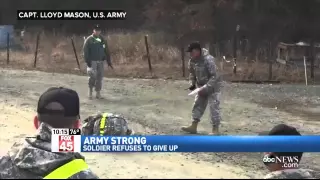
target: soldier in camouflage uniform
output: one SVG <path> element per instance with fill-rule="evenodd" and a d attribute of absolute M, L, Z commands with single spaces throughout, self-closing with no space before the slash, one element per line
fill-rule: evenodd
<path fill-rule="evenodd" d="M 314 179 L 315 175 L 315 172 L 311 170 L 307 169 L 303 169 L 296 167 L 292 168 L 285 167 L 285 165 L 280 163 L 268 163 L 264 162 L 269 171 L 272 171 L 263 178 L 266 179 Z M 284 136 L 288 135 L 299 136 L 301 135 L 297 130 L 296 128 L 283 124 L 280 124 L 276 126 L 270 131 L 261 133 L 260 135 L 269 135 Z M 283 156 L 290 157 L 298 157 L 299 163 L 301 159 L 303 154 L 302 152 L 269 152 L 267 153 L 263 153 L 268 157 L 274 157 L 272 158 Z"/>
<path fill-rule="evenodd" d="M 118 136 L 131 135 L 134 133 L 133 132 L 128 126 L 127 120 L 123 117 L 122 116 L 110 113 L 104 113 L 93 116 L 90 116 L 83 121 L 85 122 L 82 127 L 82 131 L 81 131 L 83 135 L 111 135 Z"/>
<path fill-rule="evenodd" d="M 62 88 L 50 88 L 40 97 L 37 110 L 38 114 L 34 120 L 34 125 L 38 130 L 38 134 L 34 137 L 25 138 L 25 144 L 14 144 L 10 151 L 4 156 L 0 156 L 0 179 L 99 179 L 88 167 L 83 156 L 79 153 L 72 152 L 56 153 L 51 152 L 51 128 L 79 128 L 80 123 L 79 116 L 79 98 L 77 93 L 73 90 Z"/>
<path fill-rule="evenodd" d="M 89 80 L 88 84 L 89 86 L 89 90 L 88 95 L 90 99 L 92 98 L 93 88 L 95 88 L 96 94 L 96 98 L 100 99 L 101 97 L 102 82 L 104 75 L 104 60 L 106 60 L 109 67 L 113 68 L 112 64 L 111 63 L 110 55 L 107 42 L 104 39 L 100 34 L 101 33 L 101 29 L 98 25 L 93 29 L 93 34 L 86 38 L 84 44 L 83 48 L 84 54 L 84 58 L 87 65 L 87 72 L 89 76 Z"/>
<path fill-rule="evenodd" d="M 220 103 L 219 96 L 220 98 L 221 79 L 216 70 L 215 60 L 212 56 L 208 54 L 206 50 L 201 48 L 201 46 L 198 42 L 194 42 L 189 45 L 187 52 L 190 52 L 191 58 L 189 61 L 189 66 L 190 76 L 189 74 L 190 85 L 189 90 L 192 91 L 196 89 L 196 88 L 200 88 L 200 90 L 196 96 L 192 111 L 192 117 L 193 123 L 188 127 L 182 127 L 182 130 L 191 133 L 197 133 L 197 127 L 200 120 L 203 115 L 208 103 L 210 110 L 210 118 L 212 126 L 212 132 L 211 134 L 215 135 L 219 134 L 219 127 L 221 119 L 220 108 Z"/>

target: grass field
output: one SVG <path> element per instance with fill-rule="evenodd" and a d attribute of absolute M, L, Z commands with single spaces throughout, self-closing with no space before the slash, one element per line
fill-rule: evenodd
<path fill-rule="evenodd" d="M 186 79 L 188 75 L 187 69 L 188 55 L 184 53 L 185 73 L 185 77 L 183 77 L 183 71 L 181 47 L 177 45 L 174 37 L 168 34 L 162 33 L 138 32 L 123 32 L 115 31 L 105 34 L 110 50 L 111 56 L 115 68 L 114 72 L 107 68 L 106 73 L 106 77 L 117 77 L 152 78 L 175 79 Z M 41 32 L 39 40 L 36 68 L 34 66 L 37 34 L 27 32 L 22 42 L 18 37 L 15 43 L 21 45 L 23 50 L 17 50 L 11 48 L 9 59 L 9 64 L 7 64 L 7 54 L 6 50 L 0 51 L 0 65 L 3 67 L 9 67 L 17 69 L 22 69 L 39 70 L 49 72 L 64 73 L 85 74 L 85 64 L 83 59 L 82 50 L 84 36 L 67 36 L 57 33 Z M 269 66 L 266 62 L 260 61 L 244 60 L 240 57 L 237 61 L 237 73 L 235 76 L 232 71 L 233 63 L 231 58 L 229 63 L 220 57 L 216 57 L 216 64 L 219 71 L 223 75 L 225 80 L 267 80 L 269 77 Z M 284 82 L 304 82 L 304 70 L 295 66 L 287 67 L 277 64 L 273 64 L 272 80 L 278 80 Z M 149 71 L 145 40 L 145 35 L 148 35 L 148 45 L 150 53 L 150 59 L 152 68 L 152 72 Z M 73 39 L 78 59 L 80 63 L 81 72 L 79 71 L 72 44 L 71 38 Z M 318 76 L 320 70 L 316 69 L 316 77 Z M 317 82 L 320 78 L 316 78 Z"/>

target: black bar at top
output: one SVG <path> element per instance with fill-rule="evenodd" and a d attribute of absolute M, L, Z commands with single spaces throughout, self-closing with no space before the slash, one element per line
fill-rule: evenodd
<path fill-rule="evenodd" d="M 17 19 L 20 20 L 121 20 L 126 19 L 127 14 L 125 11 L 121 10 L 18 10 L 17 13 Z"/>

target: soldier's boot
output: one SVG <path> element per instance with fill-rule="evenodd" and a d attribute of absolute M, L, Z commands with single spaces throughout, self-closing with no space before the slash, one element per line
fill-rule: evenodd
<path fill-rule="evenodd" d="M 212 128 L 212 132 L 208 134 L 213 135 L 219 135 L 219 126 L 213 126 Z"/>
<path fill-rule="evenodd" d="M 103 99 L 101 95 L 100 91 L 96 91 L 96 98 L 99 99 Z"/>
<path fill-rule="evenodd" d="M 133 135 L 134 133 L 135 132 L 131 129 L 128 129 L 127 131 L 127 135 Z"/>
<path fill-rule="evenodd" d="M 91 88 L 89 88 L 88 94 L 88 98 L 91 99 L 92 99 L 93 89 Z"/>
<path fill-rule="evenodd" d="M 181 130 L 192 134 L 196 134 L 197 132 L 198 121 L 193 121 L 191 125 L 187 127 L 182 127 Z"/>

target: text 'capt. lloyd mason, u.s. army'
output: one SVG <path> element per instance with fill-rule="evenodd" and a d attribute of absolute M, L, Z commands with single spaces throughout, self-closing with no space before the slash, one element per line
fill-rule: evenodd
<path fill-rule="evenodd" d="M 39 15 L 41 19 L 48 19 L 52 18 L 57 19 L 61 18 L 65 19 L 72 18 L 97 19 L 110 19 L 114 18 L 121 19 L 125 19 L 126 17 L 126 12 L 106 11 L 92 11 L 94 12 L 78 11 L 74 12 L 70 11 L 71 12 L 40 12 Z"/>
<path fill-rule="evenodd" d="M 36 19 L 78 19 L 76 18 L 83 19 L 125 19 L 127 14 L 126 12 L 122 11 L 18 11 L 18 18 L 21 19 L 31 19 L 29 18 Z"/>

